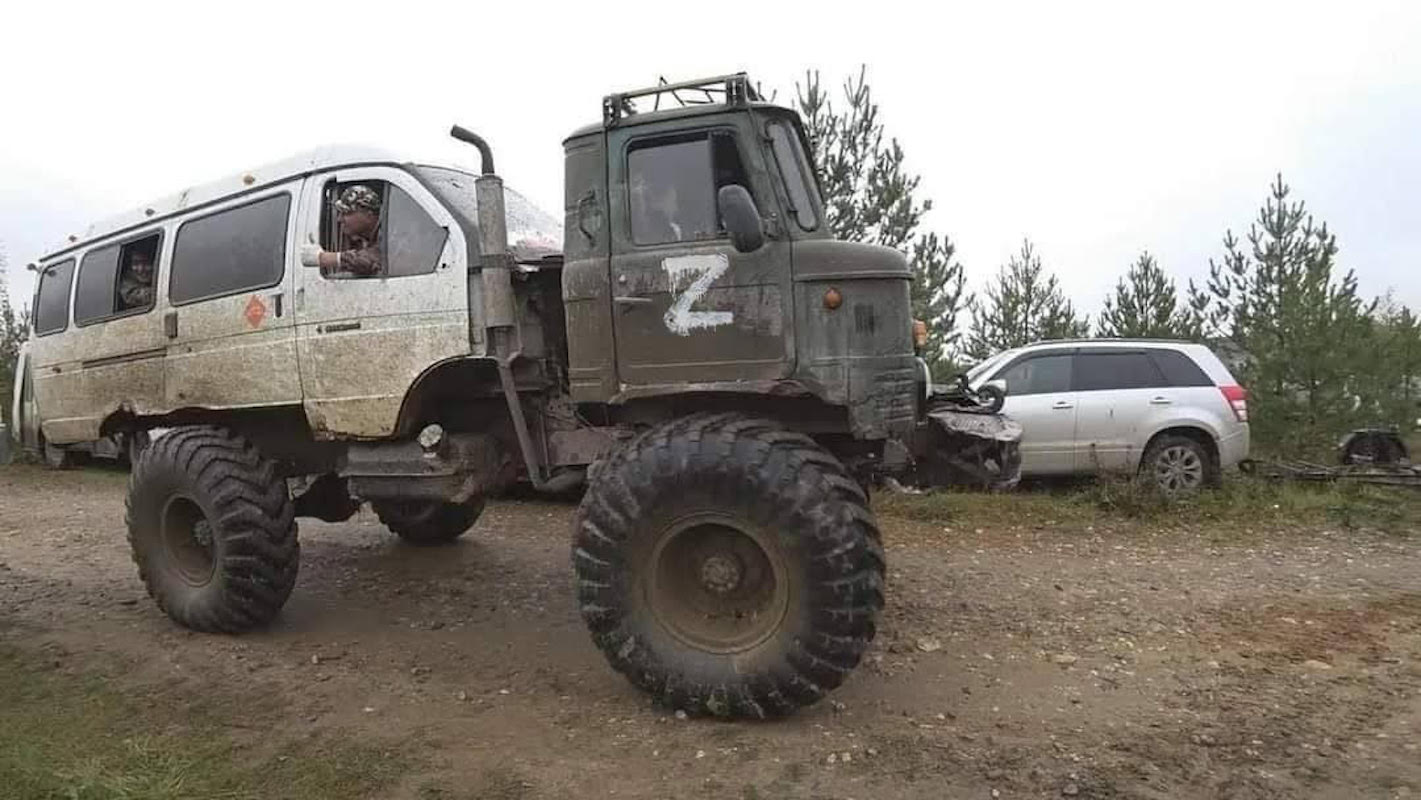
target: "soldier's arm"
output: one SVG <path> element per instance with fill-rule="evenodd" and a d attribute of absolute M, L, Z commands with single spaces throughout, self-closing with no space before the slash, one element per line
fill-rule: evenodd
<path fill-rule="evenodd" d="M 359 276 L 371 276 L 379 274 L 382 270 L 381 254 L 377 246 L 363 248 L 339 252 L 339 267 L 343 270 Z"/>
<path fill-rule="evenodd" d="M 125 308 L 133 308 L 150 304 L 152 297 L 152 290 L 150 286 L 135 282 L 125 282 L 120 285 L 119 294 Z"/>
<path fill-rule="evenodd" d="M 320 251 L 316 259 L 322 275 L 328 276 L 341 272 L 363 277 L 377 275 L 383 270 L 378 246 L 341 251 Z"/>

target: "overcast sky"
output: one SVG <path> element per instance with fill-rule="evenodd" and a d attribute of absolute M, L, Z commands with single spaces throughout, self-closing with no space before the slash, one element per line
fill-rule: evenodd
<path fill-rule="evenodd" d="M 336 141 L 372 144 L 474 167 L 474 151 L 445 137 L 456 121 L 488 138 L 505 181 L 560 217 L 563 138 L 577 126 L 598 120 L 603 93 L 743 69 L 787 103 L 807 67 L 835 85 L 864 63 L 890 133 L 899 139 L 935 208 L 927 223 L 955 241 L 972 289 L 979 289 L 1028 236 L 1081 310 L 1092 313 L 1138 252 L 1148 248 L 1180 280 L 1204 275 L 1226 228 L 1246 229 L 1277 171 L 1339 236 L 1342 266 L 1356 269 L 1363 291 L 1421 303 L 1421 3 L 969 3 L 643 3 L 469 3 L 446 6 L 409 1 L 373 4 L 242 3 L 19 3 L 8 6 L 0 35 L 0 225 L 16 297 L 27 298 L 31 285 L 22 266 L 62 238 L 96 220 L 181 188 Z"/>

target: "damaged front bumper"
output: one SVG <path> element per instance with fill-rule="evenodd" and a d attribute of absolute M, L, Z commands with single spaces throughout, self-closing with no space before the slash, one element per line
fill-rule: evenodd
<path fill-rule="evenodd" d="M 1020 444 L 1022 427 L 1002 414 L 944 408 L 938 408 L 928 412 L 916 427 L 909 448 L 910 460 L 901 476 L 910 483 L 921 488 L 956 486 L 996 490 L 1012 489 L 1019 481 L 1021 468 Z"/>

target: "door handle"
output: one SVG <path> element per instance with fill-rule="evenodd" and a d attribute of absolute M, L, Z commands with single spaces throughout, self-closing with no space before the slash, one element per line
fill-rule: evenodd
<path fill-rule="evenodd" d="M 624 306 L 647 305 L 653 302 L 652 298 L 636 296 L 617 296 L 613 298 L 615 304 Z"/>
<path fill-rule="evenodd" d="M 359 330 L 362 326 L 360 321 L 344 323 L 335 323 L 317 326 L 317 334 L 326 334 L 346 331 Z"/>
<path fill-rule="evenodd" d="M 1074 407 L 1073 403 L 1065 401 L 1058 401 L 1051 406 L 1052 409 L 1061 410 L 1070 409 Z"/>
<path fill-rule="evenodd" d="M 273 306 L 274 317 L 279 318 L 283 316 L 283 304 L 284 292 L 275 292 L 270 295 Z"/>
<path fill-rule="evenodd" d="M 1149 402 L 1154 405 L 1168 405 L 1172 404 L 1172 400 L 1169 398 L 1161 396 L 1157 396 L 1152 398 Z"/>
<path fill-rule="evenodd" d="M 169 339 L 178 337 L 178 316 L 176 310 L 170 310 L 164 314 L 164 328 L 165 334 Z"/>

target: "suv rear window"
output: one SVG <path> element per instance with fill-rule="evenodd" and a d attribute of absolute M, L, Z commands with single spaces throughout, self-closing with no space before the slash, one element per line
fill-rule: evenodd
<path fill-rule="evenodd" d="M 1164 377 L 1144 352 L 1093 352 L 1087 351 L 1076 354 L 1074 387 L 1076 391 L 1116 390 L 1160 387 L 1165 385 Z"/>
<path fill-rule="evenodd" d="M 65 330 L 68 326 L 70 290 L 75 266 L 74 258 L 43 269 L 39 281 L 34 327 L 36 335 L 44 335 Z"/>
<path fill-rule="evenodd" d="M 1148 352 L 1163 374 L 1170 387 L 1212 386 L 1213 382 L 1191 358 L 1183 353 L 1173 350 L 1156 349 Z"/>

